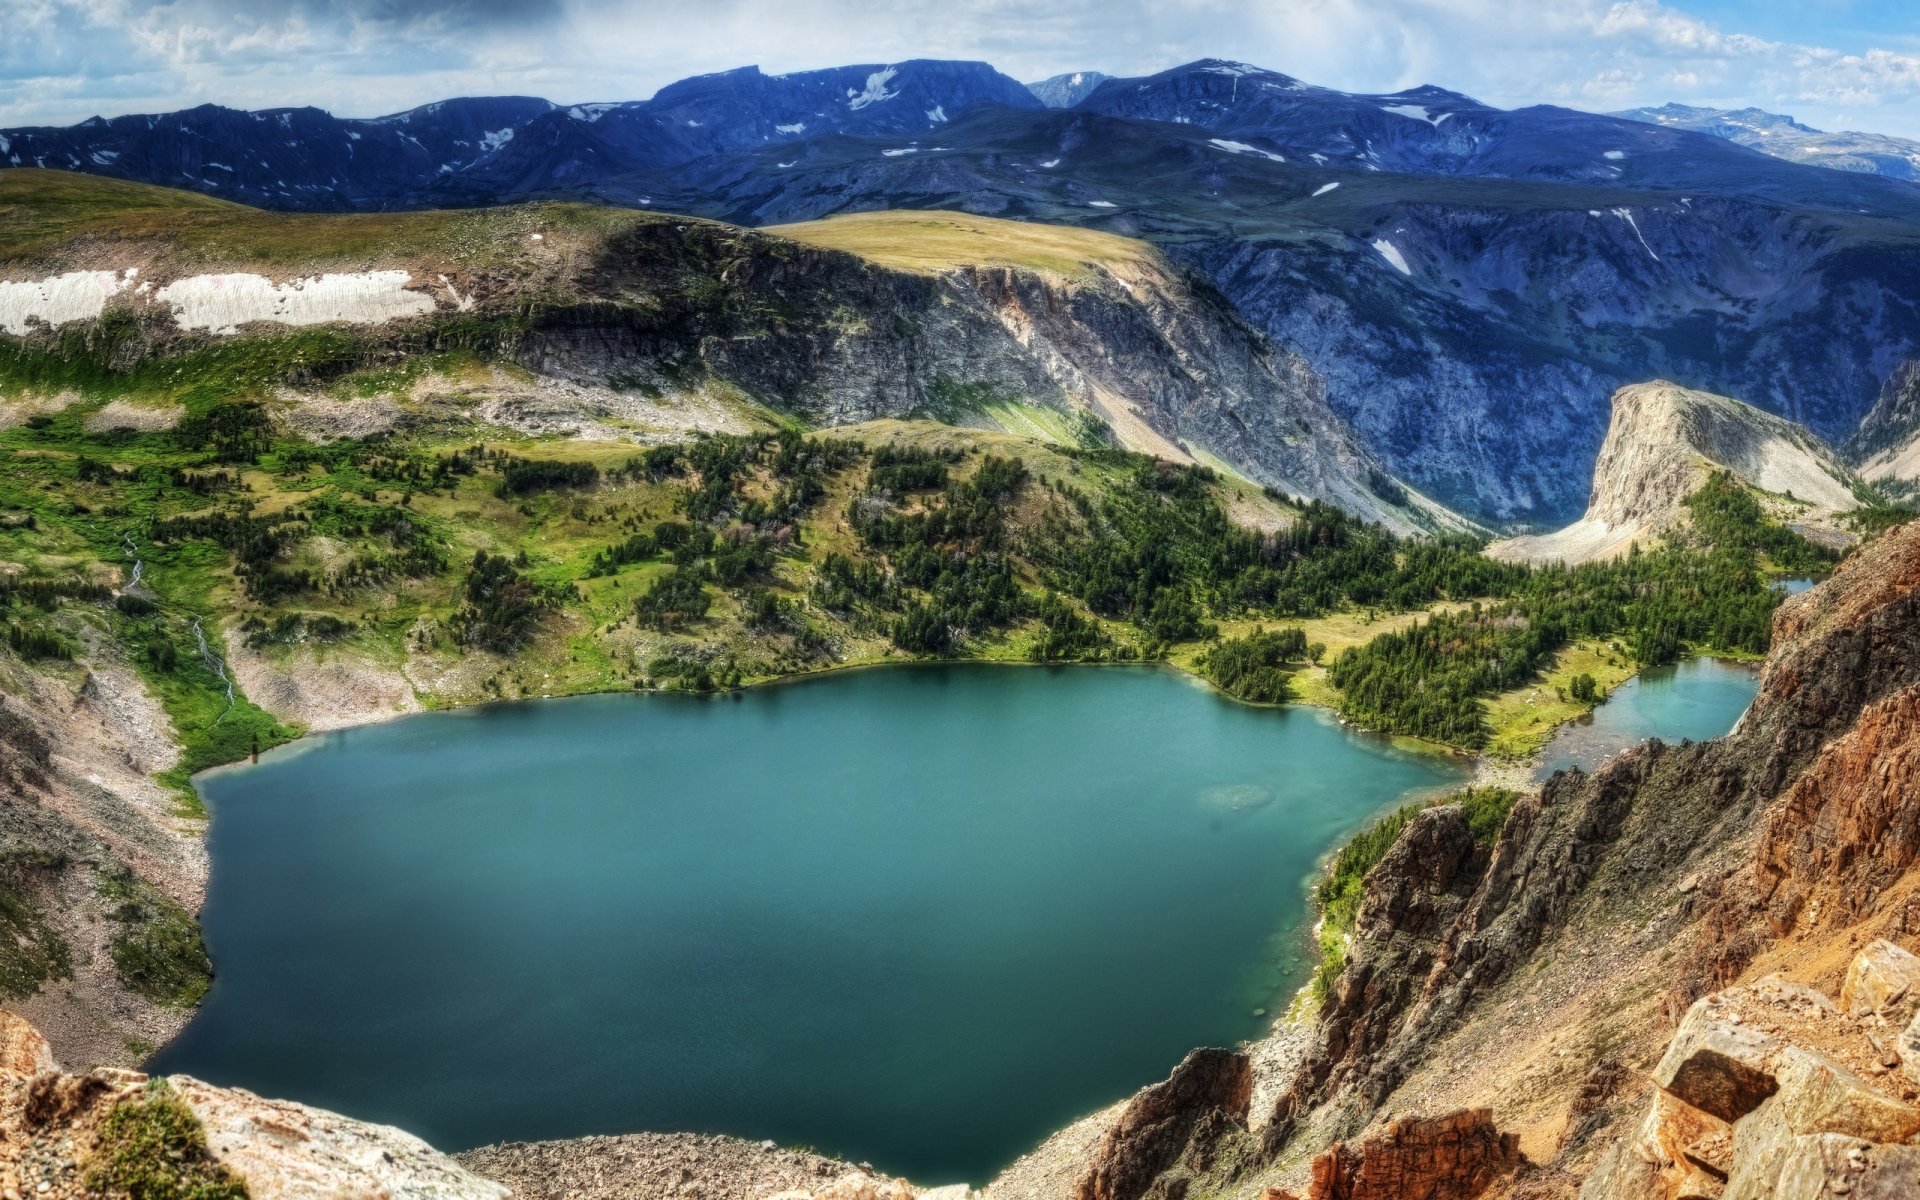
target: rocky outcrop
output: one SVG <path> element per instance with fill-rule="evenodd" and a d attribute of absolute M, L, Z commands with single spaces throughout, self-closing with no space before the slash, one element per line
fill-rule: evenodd
<path fill-rule="evenodd" d="M 1768 814 L 1761 835 L 1756 874 L 1773 933 L 1784 936 L 1800 925 L 1846 925 L 1860 918 L 1920 860 L 1920 764 L 1920 687 L 1907 688 L 1867 708 L 1854 728 L 1824 748 L 1816 761 Z"/>
<path fill-rule="evenodd" d="M 1589 506 L 1581 520 L 1555 533 L 1512 538 L 1488 548 L 1492 556 L 1517 561 L 1577 563 L 1621 555 L 1636 543 L 1648 543 L 1685 520 L 1684 500 L 1703 485 L 1712 471 L 1725 469 L 1761 493 L 1784 520 L 1831 540 L 1844 541 L 1849 536 L 1833 519 L 1859 506 L 1853 477 L 1832 450 L 1807 430 L 1733 399 L 1657 382 L 1622 388 L 1614 394 L 1611 424 L 1595 466 Z"/>
<path fill-rule="evenodd" d="M 1846 1195 L 1874 1200 L 1910 1197 L 1920 1188 L 1920 1147 L 1910 1144 L 1920 1131 L 1920 1089 L 1903 1073 L 1910 1051 L 1885 1039 L 1887 1028 L 1913 1021 L 1920 995 L 1920 958 L 1882 941 L 1855 958 L 1839 1005 L 1817 990 L 1771 978 L 1704 997 L 1689 1010 L 1653 1075 L 1655 1091 L 1636 1130 L 1609 1150 L 1580 1193 L 1581 1200 L 1797 1200 Z"/>
<path fill-rule="evenodd" d="M 1312 1182 L 1304 1200 L 1473 1200 L 1525 1162 L 1513 1134 L 1501 1132 L 1493 1122 L 1491 1110 L 1482 1108 L 1431 1118 L 1402 1118 L 1353 1145 L 1338 1143 L 1316 1157 L 1312 1165 Z M 1294 1200 L 1292 1194 L 1276 1188 L 1268 1193 L 1268 1200 Z"/>
<path fill-rule="evenodd" d="M 1251 1063 L 1244 1054 L 1218 1049 L 1199 1049 L 1188 1055 L 1166 1080 L 1141 1091 L 1129 1103 L 1101 1141 L 1093 1161 L 1074 1191 L 1075 1200 L 1132 1200 L 1152 1191 L 1171 1198 L 1184 1194 L 1193 1178 L 1240 1165 L 1234 1154 L 1242 1150 L 1252 1089 Z"/>
<path fill-rule="evenodd" d="M 324 1200 L 341 1196 L 406 1197 L 421 1200 L 509 1200 L 508 1188 L 474 1175 L 409 1134 L 296 1104 L 262 1099 L 242 1090 L 218 1088 L 187 1077 L 153 1078 L 127 1070 L 103 1069 L 72 1075 L 57 1071 L 35 1032 L 16 1016 L 0 1011 L 0 1195 L 51 1197 L 109 1194 L 234 1196 L 263 1200 Z"/>

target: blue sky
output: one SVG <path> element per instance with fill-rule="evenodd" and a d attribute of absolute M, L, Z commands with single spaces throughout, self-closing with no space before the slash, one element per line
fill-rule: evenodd
<path fill-rule="evenodd" d="M 1505 106 L 1544 102 L 1600 110 L 1669 101 L 1770 108 L 1823 128 L 1854 128 L 1920 138 L 1920 11 L 1892 0 L 1801 0 L 1792 4 L 1697 0 L 890 0 L 585 0 L 0 0 L 0 126 L 71 123 L 91 115 L 162 111 L 210 101 L 248 108 L 312 103 L 345 115 L 375 115 L 458 94 L 536 94 L 562 102 L 642 98 L 677 77 L 751 63 L 772 71 L 915 57 L 982 58 L 1025 80 L 1079 68 L 1141 74 L 1207 55 L 1238 58 L 1330 86 L 1373 92 L 1432 82 Z"/>

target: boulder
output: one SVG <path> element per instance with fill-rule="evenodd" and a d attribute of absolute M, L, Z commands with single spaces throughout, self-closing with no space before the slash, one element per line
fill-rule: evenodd
<path fill-rule="evenodd" d="M 1846 1197 L 1850 1200 L 1911 1200 L 1920 1194 L 1920 1147 L 1871 1143 L 1840 1134 L 1795 1135 L 1772 1104 L 1742 1123 L 1736 1137 L 1736 1162 L 1720 1200 L 1829 1200 L 1833 1197 Z"/>
<path fill-rule="evenodd" d="M 201 1122 L 209 1151 L 220 1164 L 244 1180 L 252 1200 L 325 1200 L 337 1196 L 407 1197 L 411 1200 L 510 1200 L 511 1192 L 503 1185 L 475 1176 L 413 1135 L 391 1127 L 364 1123 L 323 1110 L 287 1102 L 266 1100 L 242 1090 L 219 1088 L 185 1076 L 174 1076 L 167 1083 Z"/>
<path fill-rule="evenodd" d="M 57 1069 L 49 1043 L 31 1023 L 11 1012 L 0 1010 L 0 1081 L 26 1079 Z"/>
<path fill-rule="evenodd" d="M 1759 1106 L 1778 1089 L 1772 1062 L 1782 1045 L 1768 1035 L 1738 1021 L 1713 995 L 1696 1002 L 1688 1011 L 1653 1075 L 1656 1085 L 1691 1106 L 1726 1121 L 1736 1121 Z"/>
<path fill-rule="evenodd" d="M 1784 1051 L 1779 1060 L 1779 1091 L 1772 1103 L 1779 1107 L 1782 1119 L 1794 1134 L 1840 1134 L 1869 1141 L 1900 1143 L 1920 1133 L 1920 1110 L 1891 1096 L 1824 1056 L 1794 1046 Z"/>
<path fill-rule="evenodd" d="M 1841 993 L 1841 1007 L 1855 1017 L 1873 1014 L 1897 1014 L 1897 1019 L 1911 1018 L 1920 1007 L 1920 958 L 1886 939 L 1878 939 L 1861 951 L 1850 964 Z"/>
<path fill-rule="evenodd" d="M 1920 1014 L 1916 1014 L 1913 1020 L 1907 1026 L 1896 1042 L 1895 1050 L 1898 1057 L 1904 1074 L 1910 1082 L 1920 1086 Z"/>

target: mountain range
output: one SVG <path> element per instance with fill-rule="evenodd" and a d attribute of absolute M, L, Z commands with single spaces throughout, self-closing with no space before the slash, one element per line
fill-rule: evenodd
<path fill-rule="evenodd" d="M 1613 114 L 1628 119 L 1711 134 L 1789 161 L 1905 180 L 1920 180 L 1920 142 L 1886 135 L 1857 132 L 1827 132 L 1802 124 L 1791 117 L 1755 108 L 1719 109 L 1670 103 L 1661 106 L 1630 109 Z"/>
<path fill-rule="evenodd" d="M 562 106 L 531 98 L 456 99 L 366 121 L 300 108 L 249 113 L 213 107 L 0 133 L 0 160 L 165 184 L 264 207 L 304 211 L 478 206 L 560 196 L 765 226 L 871 209 L 934 208 L 1081 226 L 1143 238 L 1210 280 L 1241 314 L 1323 380 L 1327 401 L 1397 476 L 1481 522 L 1553 526 L 1579 514 L 1616 388 L 1653 377 L 1747 400 L 1838 442 L 1853 433 L 1895 364 L 1920 355 L 1920 193 L 1902 181 L 1790 163 L 1706 133 L 1546 106 L 1504 111 L 1434 86 L 1387 94 L 1346 94 L 1244 64 L 1207 59 L 1143 78 L 1068 77 L 1028 87 L 984 64 L 918 60 L 782 75 L 747 68 L 675 82 L 647 101 Z"/>

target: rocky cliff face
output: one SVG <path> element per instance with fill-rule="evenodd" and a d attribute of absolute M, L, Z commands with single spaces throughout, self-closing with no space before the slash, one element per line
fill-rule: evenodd
<path fill-rule="evenodd" d="M 1907 495 L 1920 485 L 1920 362 L 1911 361 L 1900 364 L 1888 377 L 1875 404 L 1846 446 L 1847 453 L 1865 478 Z"/>
<path fill-rule="evenodd" d="M 1594 469 L 1590 502 L 1582 520 L 1553 534 L 1510 539 L 1489 549 L 1497 557 L 1515 560 L 1582 562 L 1619 555 L 1638 542 L 1649 542 L 1685 519 L 1684 501 L 1716 470 L 1728 470 L 1758 492 L 1788 522 L 1833 541 L 1844 541 L 1848 535 L 1833 519 L 1859 506 L 1855 479 L 1833 451 L 1805 429 L 1740 402 L 1660 381 L 1623 388 L 1614 394 L 1611 424 Z"/>
<path fill-rule="evenodd" d="M 514 359 L 542 373 L 594 383 L 620 377 L 667 389 L 679 364 L 693 364 L 756 397 L 826 425 L 926 412 L 961 421 L 980 421 L 995 404 L 1033 405 L 1067 417 L 1084 412 L 1109 429 L 1118 443 L 1177 461 L 1210 454 L 1260 482 L 1296 495 L 1326 500 L 1402 531 L 1463 525 L 1437 506 L 1395 496 L 1385 467 L 1327 406 L 1323 384 L 1299 357 L 1280 350 L 1241 321 L 1217 293 L 1142 245 L 1129 259 L 1094 262 L 1075 276 L 1013 266 L 960 265 L 938 274 L 905 273 L 852 255 L 744 235 L 705 269 L 727 289 L 716 301 L 689 308 L 669 299 L 646 310 L 619 303 L 619 298 L 665 294 L 652 264 L 674 261 L 680 231 L 656 224 L 609 246 L 579 278 L 584 301 L 545 312 L 511 347 Z M 834 315 L 830 320 L 768 321 L 764 309 L 770 300 L 791 311 Z"/>

